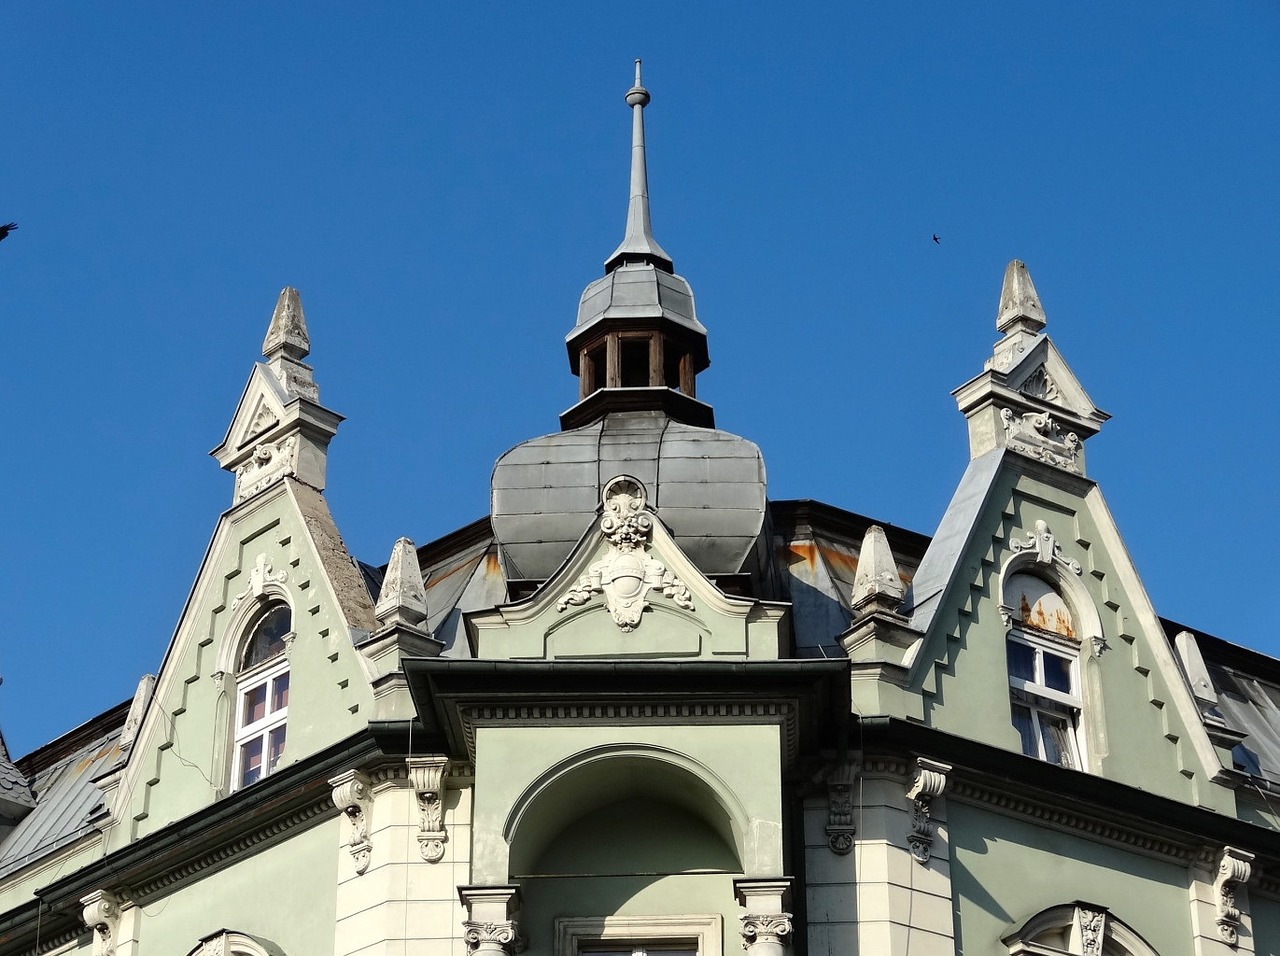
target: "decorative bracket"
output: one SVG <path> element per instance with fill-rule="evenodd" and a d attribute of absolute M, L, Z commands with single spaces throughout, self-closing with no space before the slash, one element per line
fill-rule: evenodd
<path fill-rule="evenodd" d="M 246 598 L 251 596 L 258 600 L 262 600 L 266 595 L 266 588 L 268 584 L 280 584 L 286 581 L 288 574 L 286 570 L 274 571 L 266 553 L 259 553 L 255 559 L 254 567 L 250 570 L 247 586 L 235 596 L 229 608 L 233 610 Z"/>
<path fill-rule="evenodd" d="M 120 919 L 120 900 L 111 892 L 104 890 L 97 890 L 81 898 L 82 907 L 82 918 L 87 927 L 93 932 L 93 956 L 111 956 L 115 953 Z"/>
<path fill-rule="evenodd" d="M 443 858 L 448 837 L 443 818 L 444 776 L 448 763 L 448 758 L 444 756 L 426 756 L 422 757 L 409 757 L 407 761 L 409 780 L 417 798 L 420 816 L 420 829 L 417 837 L 422 858 L 430 863 L 438 863 Z"/>
<path fill-rule="evenodd" d="M 1236 900 L 1236 889 L 1248 881 L 1252 872 L 1253 854 L 1228 846 L 1222 849 L 1214 885 L 1217 914 L 1216 920 L 1221 938 L 1233 948 L 1238 943 L 1238 930 L 1242 915 Z"/>
<path fill-rule="evenodd" d="M 1077 575 L 1082 574 L 1082 567 L 1079 562 L 1066 556 L 1058 540 L 1044 520 L 1035 520 L 1032 531 L 1026 533 L 1025 539 L 1011 539 L 1010 546 L 1015 552 L 1034 551 L 1035 563 L 1050 565 L 1057 563 Z"/>
<path fill-rule="evenodd" d="M 600 534 L 610 542 L 609 550 L 601 560 L 593 564 L 558 601 L 556 610 L 563 612 L 570 606 L 582 606 L 596 593 L 602 593 L 613 620 L 623 632 L 630 632 L 639 625 L 643 611 L 649 607 L 647 596 L 655 588 L 679 607 L 692 611 L 694 607 L 689 589 L 675 574 L 649 555 L 654 517 L 647 507 L 647 495 L 642 482 L 630 476 L 622 475 L 609 480 L 602 492 L 603 516 L 600 523 Z"/>
<path fill-rule="evenodd" d="M 235 469 L 236 485 L 234 503 L 240 503 L 283 477 L 295 474 L 298 440 L 296 435 L 289 435 L 275 442 L 260 442 L 254 449 L 252 455 Z"/>
<path fill-rule="evenodd" d="M 931 806 L 933 799 L 942 794 L 947 784 L 947 774 L 953 769 L 950 765 L 919 757 L 917 761 L 918 771 L 905 796 L 913 801 L 912 830 L 907 839 L 912 855 L 919 863 L 927 865 L 930 858 L 934 836 L 931 815 Z"/>
<path fill-rule="evenodd" d="M 356 874 L 362 874 L 369 868 L 372 846 L 369 837 L 369 825 L 373 803 L 371 782 L 365 774 L 357 770 L 349 770 L 332 778 L 328 781 L 333 788 L 333 801 L 348 819 L 350 826 L 350 835 L 346 843 L 353 858 Z"/>
<path fill-rule="evenodd" d="M 855 762 L 846 760 L 833 764 L 827 773 L 828 799 L 828 822 L 826 829 L 830 849 L 837 855 L 846 855 L 851 852 L 856 831 L 853 812 L 853 784 L 858 768 Z"/>

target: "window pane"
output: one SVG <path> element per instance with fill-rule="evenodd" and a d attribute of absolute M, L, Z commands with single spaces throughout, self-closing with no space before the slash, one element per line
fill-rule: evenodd
<path fill-rule="evenodd" d="M 240 749 L 240 786 L 245 786 L 256 782 L 262 775 L 262 739 L 258 737 L 243 744 Z"/>
<path fill-rule="evenodd" d="M 265 717 L 266 713 L 266 697 L 267 689 L 265 684 L 260 684 L 244 693 L 243 700 L 241 726 L 247 726 Z"/>
<path fill-rule="evenodd" d="M 286 728 L 282 726 L 271 730 L 268 736 L 268 751 L 267 774 L 274 771 L 283 753 L 286 734 Z"/>
<path fill-rule="evenodd" d="M 1046 651 L 1043 655 L 1043 664 L 1045 672 L 1044 683 L 1051 689 L 1065 693 L 1072 693 L 1071 676 L 1071 660 Z"/>
<path fill-rule="evenodd" d="M 1028 645 L 1017 641 L 1007 640 L 1007 647 L 1009 675 L 1026 681 L 1035 682 L 1035 650 Z"/>
<path fill-rule="evenodd" d="M 1075 764 L 1070 737 L 1070 726 L 1064 717 L 1040 711 L 1039 717 L 1046 761 L 1065 767 L 1074 768 Z"/>
<path fill-rule="evenodd" d="M 269 610 L 256 626 L 245 653 L 244 667 L 248 668 L 283 653 L 285 649 L 284 635 L 290 632 L 292 626 L 290 609 L 285 604 L 278 604 Z"/>
<path fill-rule="evenodd" d="M 276 678 L 272 683 L 272 695 L 271 710 L 273 713 L 287 707 L 288 703 L 289 681 L 289 673 L 286 673 Z"/>
<path fill-rule="evenodd" d="M 1036 734 L 1030 709 L 1024 706 L 1013 704 L 1011 710 L 1013 726 L 1017 729 L 1021 738 L 1022 752 L 1028 756 L 1039 757 L 1039 752 Z"/>

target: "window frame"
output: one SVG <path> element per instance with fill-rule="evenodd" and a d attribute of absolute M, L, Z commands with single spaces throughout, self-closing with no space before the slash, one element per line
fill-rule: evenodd
<path fill-rule="evenodd" d="M 653 956 L 665 950 L 694 951 L 695 956 L 719 956 L 723 951 L 723 918 L 718 914 L 624 917 L 560 917 L 555 920 L 555 956 L 598 956 L 603 952 L 629 956 L 638 948 Z"/>
<path fill-rule="evenodd" d="M 1081 650 L 1079 641 L 1019 622 L 1013 622 L 1006 634 L 1006 672 L 1009 689 L 1011 722 L 1020 739 L 1020 749 L 1023 754 L 1049 763 L 1045 747 L 1041 714 L 1067 719 L 1069 730 L 1067 736 L 1070 763 L 1054 762 L 1069 769 L 1084 770 L 1088 764 L 1083 730 L 1085 711 L 1082 689 Z M 1044 656 L 1046 652 L 1069 661 L 1069 677 L 1072 693 L 1065 693 L 1050 686 L 1045 679 Z M 1010 642 L 1032 648 L 1034 679 L 1028 680 L 1014 675 L 1009 654 Z M 1013 719 L 1015 707 L 1024 707 L 1030 712 L 1037 753 L 1029 754 L 1021 744 L 1021 733 Z"/>
<path fill-rule="evenodd" d="M 277 770 L 283 763 L 288 748 L 288 684 L 283 705 L 272 709 L 274 692 L 281 678 L 289 681 L 291 674 L 290 648 L 293 642 L 293 609 L 287 601 L 271 600 L 262 607 L 238 647 L 233 706 L 229 791 L 235 792 L 257 783 Z M 283 637 L 283 648 L 272 656 L 249 667 L 244 666 L 243 661 L 251 651 L 260 629 L 273 612 L 282 607 L 289 612 L 289 629 Z M 259 772 L 252 781 L 245 781 L 244 747 L 256 740 L 261 742 Z M 251 722 L 245 722 L 247 697 L 259 688 L 264 688 L 263 716 Z M 282 730 L 283 734 L 279 752 L 274 761 L 270 760 L 272 734 Z"/>

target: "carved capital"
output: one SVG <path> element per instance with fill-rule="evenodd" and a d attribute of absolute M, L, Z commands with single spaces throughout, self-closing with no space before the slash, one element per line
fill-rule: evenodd
<path fill-rule="evenodd" d="M 776 913 L 774 914 L 747 914 L 740 917 L 742 924 L 741 931 L 744 949 L 751 950 L 758 943 L 772 943 L 778 945 L 787 945 L 793 929 L 791 913 Z"/>
<path fill-rule="evenodd" d="M 827 775 L 828 799 L 828 823 L 826 829 L 830 849 L 838 855 L 846 855 L 851 852 L 856 831 L 853 808 L 853 787 L 857 772 L 857 764 L 851 761 L 841 761 L 831 766 Z"/>
<path fill-rule="evenodd" d="M 1238 931 L 1242 916 L 1236 894 L 1237 889 L 1248 881 L 1252 873 L 1253 854 L 1229 846 L 1223 848 L 1218 864 L 1214 886 L 1217 915 L 1216 920 L 1221 938 L 1234 948 L 1238 942 Z"/>
<path fill-rule="evenodd" d="M 369 778 L 361 771 L 349 770 L 332 778 L 328 781 L 333 788 L 333 801 L 349 822 L 349 834 L 346 841 L 354 863 L 357 874 L 362 874 L 368 869 L 372 848 L 369 836 L 369 826 L 373 803 L 373 795 Z"/>
<path fill-rule="evenodd" d="M 93 956 L 113 956 L 116 950 L 120 917 L 120 901 L 111 891 L 99 890 L 82 897 L 82 918 L 85 924 L 93 933 Z"/>
<path fill-rule="evenodd" d="M 656 590 L 681 608 L 693 611 L 694 607 L 688 587 L 671 571 L 649 554 L 654 518 L 648 509 L 646 491 L 638 479 L 624 475 L 613 478 L 605 486 L 602 493 L 603 516 L 600 523 L 600 533 L 609 543 L 609 549 L 602 559 L 591 566 L 557 603 L 557 610 L 563 612 L 570 606 L 583 606 L 597 593 L 602 593 L 611 616 L 622 632 L 630 632 L 639 625 L 643 611 L 650 607 L 647 598 L 651 591 Z"/>
<path fill-rule="evenodd" d="M 430 863 L 438 863 L 443 858 L 448 837 L 444 824 L 444 778 L 449 759 L 444 756 L 424 756 L 407 758 L 409 782 L 415 793 L 419 808 L 420 826 L 417 838 L 422 858 Z"/>
<path fill-rule="evenodd" d="M 934 837 L 931 811 L 932 801 L 944 792 L 947 782 L 947 775 L 952 769 L 951 765 L 917 757 L 917 773 L 905 795 L 913 801 L 912 818 L 912 828 L 907 838 L 912 855 L 921 864 L 928 864 Z"/>
<path fill-rule="evenodd" d="M 463 922 L 464 939 L 469 953 L 501 953 L 510 956 L 519 951 L 519 931 L 518 922 L 514 920 L 499 922 L 479 922 L 468 920 Z"/>
<path fill-rule="evenodd" d="M 514 885 L 495 886 L 464 886 L 458 888 L 459 898 L 468 911 L 468 918 L 463 921 L 463 938 L 469 954 L 484 954 L 488 956 L 514 956 L 524 948 L 515 916 L 519 906 L 519 888 Z"/>

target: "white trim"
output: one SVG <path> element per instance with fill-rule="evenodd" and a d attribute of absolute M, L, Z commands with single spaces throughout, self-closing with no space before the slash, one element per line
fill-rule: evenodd
<path fill-rule="evenodd" d="M 604 944 L 609 947 L 635 944 L 642 947 L 679 946 L 695 948 L 698 956 L 720 956 L 723 952 L 723 918 L 718 914 L 697 915 L 580 917 L 560 917 L 555 920 L 555 941 L 554 956 L 580 956 L 584 949 L 583 944 Z"/>

